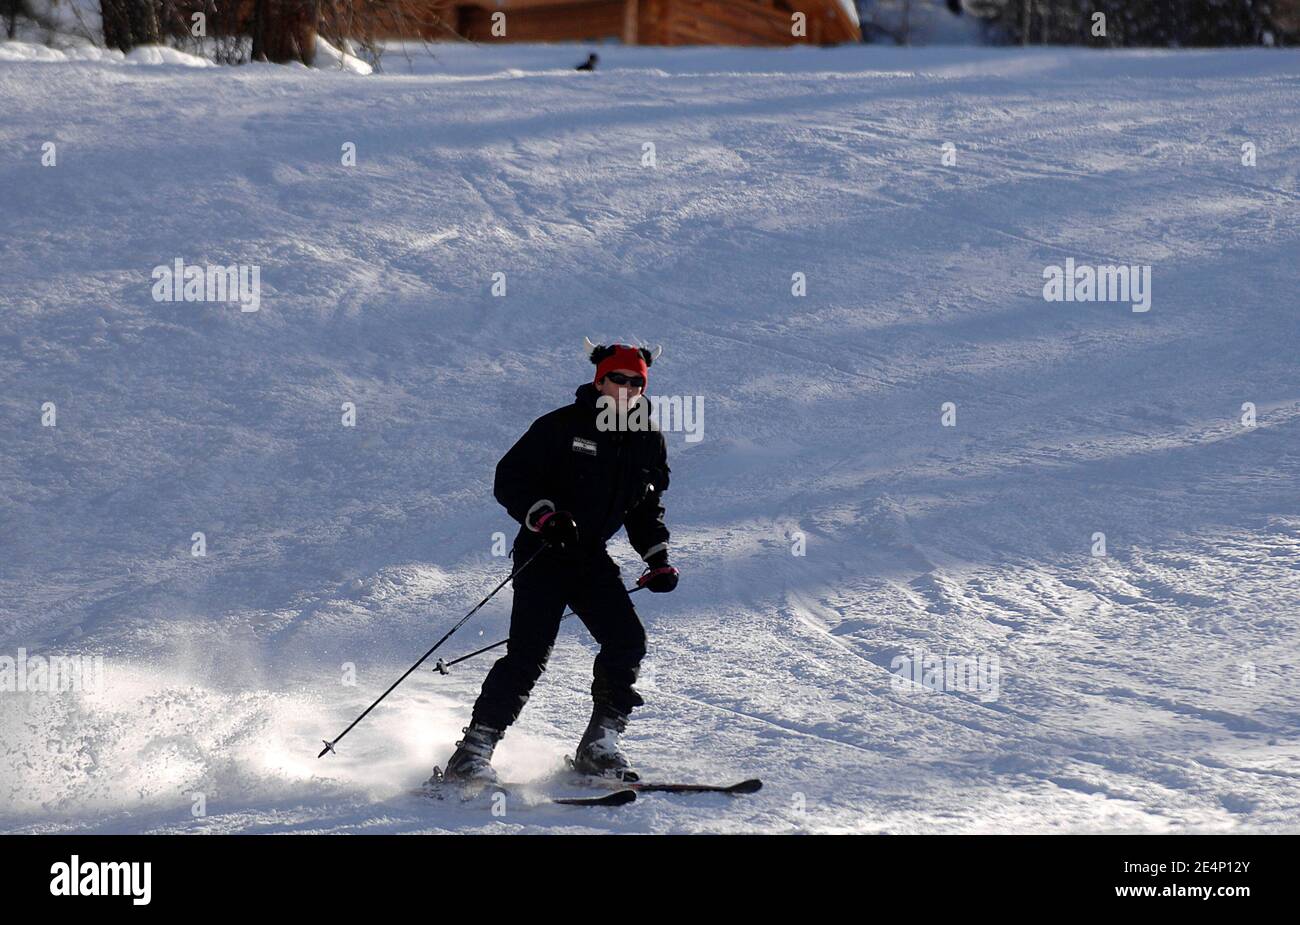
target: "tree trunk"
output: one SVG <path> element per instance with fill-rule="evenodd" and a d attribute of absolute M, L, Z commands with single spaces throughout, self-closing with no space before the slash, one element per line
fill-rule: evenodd
<path fill-rule="evenodd" d="M 23 7 L 22 0 L 0 0 L 0 15 L 4 16 L 6 20 L 6 34 L 8 39 L 14 39 L 16 32 L 16 17 L 20 12 L 24 12 Z"/>
<path fill-rule="evenodd" d="M 130 52 L 135 46 L 159 43 L 161 38 L 157 1 L 153 0 L 101 0 L 101 11 L 105 43 L 108 47 L 117 48 L 124 52 Z"/>
<path fill-rule="evenodd" d="M 309 66 L 313 63 L 320 10 L 320 0 L 255 0 L 252 31 L 253 35 L 252 59 L 279 63 L 298 61 Z"/>

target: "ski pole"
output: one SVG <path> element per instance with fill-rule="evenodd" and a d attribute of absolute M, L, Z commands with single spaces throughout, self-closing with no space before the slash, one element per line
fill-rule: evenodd
<path fill-rule="evenodd" d="M 332 741 L 322 740 L 325 746 L 318 755 L 318 759 L 328 752 L 334 752 L 334 746 L 409 675 L 414 671 L 435 651 L 460 628 L 506 584 L 534 560 L 539 553 L 547 547 L 543 545 L 538 548 L 524 563 L 515 567 L 485 598 L 460 620 L 412 666 L 405 672 L 378 698 Z"/>
<path fill-rule="evenodd" d="M 440 658 L 436 663 L 433 669 L 444 675 L 448 674 L 447 669 L 455 665 L 508 643 L 509 637 L 448 662 Z M 561 616 L 561 622 L 576 614 L 571 610 Z M 643 586 L 637 586 L 626 590 L 628 594 L 641 590 Z"/>

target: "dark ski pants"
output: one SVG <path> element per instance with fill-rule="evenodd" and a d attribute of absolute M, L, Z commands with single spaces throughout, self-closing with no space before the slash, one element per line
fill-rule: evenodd
<path fill-rule="evenodd" d="M 547 548 L 513 579 L 514 599 L 506 654 L 496 661 L 486 678 L 472 714 L 475 720 L 501 730 L 515 722 L 549 659 L 566 606 L 571 606 L 600 647 L 594 666 L 591 690 L 594 703 L 610 706 L 625 715 L 644 702 L 633 686 L 646 650 L 646 635 L 616 564 L 603 548 L 575 560 L 563 560 Z M 516 562 L 527 561 L 527 554 L 516 550 Z"/>

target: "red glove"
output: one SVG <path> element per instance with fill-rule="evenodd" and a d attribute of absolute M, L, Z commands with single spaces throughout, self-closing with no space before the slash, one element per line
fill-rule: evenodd
<path fill-rule="evenodd" d="M 677 569 L 668 563 L 667 551 L 659 551 L 647 561 L 648 569 L 637 581 L 638 587 L 648 587 L 652 593 L 664 593 L 673 591 L 678 584 L 679 574 Z"/>

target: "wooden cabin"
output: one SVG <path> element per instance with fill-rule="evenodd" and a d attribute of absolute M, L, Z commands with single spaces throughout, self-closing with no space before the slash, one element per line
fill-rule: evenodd
<path fill-rule="evenodd" d="M 518 42 L 564 42 L 613 40 L 631 45 L 822 45 L 861 41 L 861 32 L 851 0 L 400 0 L 396 13 L 375 30 L 380 36 L 394 38 L 422 38 L 429 41 Z M 805 18 L 796 26 L 796 15 L 800 12 Z"/>

